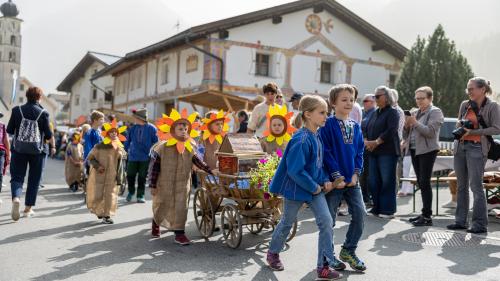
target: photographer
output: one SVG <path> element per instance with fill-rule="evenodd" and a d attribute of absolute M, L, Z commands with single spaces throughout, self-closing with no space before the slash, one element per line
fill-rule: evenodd
<path fill-rule="evenodd" d="M 431 177 L 434 164 L 439 148 L 439 143 L 438 141 L 440 129 L 444 121 L 443 112 L 437 107 L 433 106 L 432 102 L 433 98 L 433 90 L 428 86 L 418 88 L 415 92 L 415 98 L 418 110 L 406 118 L 406 124 L 409 131 L 408 136 L 409 146 L 412 162 L 417 178 L 417 182 L 420 189 L 423 203 L 422 214 L 409 220 L 414 226 L 432 226 L 432 200 Z"/>
<path fill-rule="evenodd" d="M 447 226 L 447 228 L 452 230 L 467 229 L 467 221 L 469 206 L 469 184 L 473 195 L 473 203 L 472 222 L 467 232 L 472 233 L 486 233 L 488 222 L 486 200 L 482 184 L 485 164 L 490 146 L 487 136 L 500 134 L 500 108 L 498 104 L 486 96 L 493 94 L 489 81 L 479 77 L 476 77 L 469 80 L 466 91 L 470 99 L 461 103 L 459 114 L 459 121 L 456 129 L 453 133 L 455 137 L 454 154 L 454 168 L 456 173 L 458 189 L 457 194 L 457 205 L 455 217 L 455 223 Z"/>

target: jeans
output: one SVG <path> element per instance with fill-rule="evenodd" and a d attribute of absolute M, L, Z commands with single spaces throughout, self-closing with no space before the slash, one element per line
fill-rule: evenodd
<path fill-rule="evenodd" d="M 325 197 L 324 193 L 313 196 L 312 201 L 308 202 L 299 201 L 284 199 L 284 211 L 280 220 L 272 236 L 272 239 L 270 243 L 269 252 L 277 254 L 282 251 L 290 231 L 297 218 L 297 215 L 303 203 L 307 203 L 314 214 L 319 231 L 317 267 L 322 267 L 329 264 L 334 259 L 333 252 L 333 224 Z"/>
<path fill-rule="evenodd" d="M 363 155 L 363 171 L 359 179 L 359 185 L 360 183 L 363 199 L 364 203 L 369 203 L 371 195 L 370 196 L 369 181 L 369 157 L 367 152 L 365 149 L 365 153 Z"/>
<path fill-rule="evenodd" d="M 22 189 L 26 173 L 29 165 L 27 188 L 25 200 L 25 206 L 35 206 L 38 191 L 43 170 L 43 163 L 45 154 L 32 155 L 28 154 L 19 153 L 12 150 L 12 159 L 10 164 L 11 182 L 11 188 L 12 198 L 16 197 L 20 198 L 22 194 Z"/>
<path fill-rule="evenodd" d="M 128 190 L 130 194 L 134 194 L 136 190 L 135 185 L 136 177 L 138 178 L 137 193 L 137 198 L 144 198 L 146 180 L 147 178 L 147 174 L 149 165 L 149 161 L 129 161 L 127 165 L 127 170 Z"/>
<path fill-rule="evenodd" d="M 469 143 L 459 143 L 454 158 L 454 167 L 457 179 L 457 206 L 455 216 L 455 223 L 462 226 L 467 226 L 468 213 L 469 209 L 469 186 L 473 194 L 473 202 L 472 221 L 471 228 L 480 230 L 487 229 L 488 222 L 486 198 L 483 188 L 483 175 L 487 158 L 483 156 L 481 144 Z"/>
<path fill-rule="evenodd" d="M 431 185 L 431 181 L 432 171 L 437 155 L 438 151 L 433 151 L 423 154 L 419 155 L 415 155 L 415 150 L 410 150 L 411 154 L 412 162 L 417 179 L 418 185 L 421 191 L 422 201 L 423 202 L 422 215 L 427 218 L 430 218 L 432 214 L 432 201 L 433 197 Z"/>
<path fill-rule="evenodd" d="M 365 206 L 363 200 L 361 189 L 359 185 L 354 187 L 346 187 L 342 189 L 335 189 L 326 194 L 326 198 L 330 213 L 333 220 L 333 227 L 335 226 L 338 207 L 342 199 L 344 199 L 348 206 L 348 210 L 352 217 L 348 229 L 344 243 L 342 247 L 351 253 L 354 253 L 362 234 L 364 226 L 364 221 L 366 214 Z"/>
<path fill-rule="evenodd" d="M 398 159 L 398 155 L 377 155 L 371 154 L 369 157 L 369 164 L 370 186 L 373 203 L 373 207 L 370 213 L 376 214 L 393 215 L 396 211 L 396 167 Z"/>
<path fill-rule="evenodd" d="M 5 152 L 4 150 L 0 150 L 0 193 L 2 189 L 3 177 L 3 171 L 5 160 Z"/>

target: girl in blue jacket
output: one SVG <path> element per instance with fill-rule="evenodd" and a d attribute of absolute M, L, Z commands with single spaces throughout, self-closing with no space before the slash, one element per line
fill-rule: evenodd
<path fill-rule="evenodd" d="M 279 223 L 274 231 L 267 256 L 267 263 L 271 269 L 279 271 L 285 269 L 279 257 L 292 226 L 296 220 L 298 212 L 303 204 L 307 203 L 314 214 L 319 231 L 317 270 L 318 280 L 332 280 L 340 278 L 339 273 L 330 268 L 330 264 L 333 259 L 333 224 L 324 194 L 332 189 L 332 185 L 323 169 L 323 145 L 318 134 L 318 128 L 325 124 L 327 116 L 327 104 L 321 97 L 308 95 L 301 99 L 299 107 L 301 117 L 305 126 L 294 134 L 286 149 L 270 186 L 270 192 L 284 196 L 284 211 Z"/>
<path fill-rule="evenodd" d="M 363 159 L 364 143 L 362 133 L 359 124 L 348 117 L 352 110 L 354 102 L 354 89 L 351 85 L 343 84 L 332 87 L 330 91 L 330 102 L 333 106 L 335 110 L 335 116 L 328 118 L 325 125 L 320 131 L 320 135 L 324 145 L 324 163 L 325 169 L 332 181 L 337 182 L 342 179 L 340 184 L 334 187 L 332 191 L 325 196 L 328 204 L 333 221 L 333 225 L 335 225 L 337 211 L 342 199 L 346 200 L 352 218 L 346 235 L 346 239 L 339 255 L 340 261 L 334 259 L 333 268 L 337 270 L 343 270 L 346 266 L 342 261 L 347 262 L 355 271 L 362 271 L 367 270 L 364 262 L 357 257 L 355 252 L 364 227 L 364 218 L 366 214 L 364 202 L 362 196 L 361 190 L 358 184 L 358 179 L 363 167 Z"/>

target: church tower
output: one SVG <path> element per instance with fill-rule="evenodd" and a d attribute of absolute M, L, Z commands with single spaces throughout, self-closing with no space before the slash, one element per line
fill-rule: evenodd
<path fill-rule="evenodd" d="M 18 78 L 20 76 L 21 50 L 21 27 L 22 19 L 17 18 L 19 11 L 16 5 L 10 0 L 7 1 L 0 6 L 0 11 L 2 15 L 0 18 L 0 103 L 3 103 L 1 107 L 11 108 L 11 98 L 14 79 L 13 78 L 15 72 Z"/>

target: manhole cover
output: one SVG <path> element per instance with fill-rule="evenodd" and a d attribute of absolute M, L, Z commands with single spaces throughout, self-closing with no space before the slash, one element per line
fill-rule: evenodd
<path fill-rule="evenodd" d="M 485 238 L 480 237 L 469 234 L 458 233 L 442 232 L 425 232 L 423 233 L 409 233 L 402 236 L 402 239 L 409 242 L 425 245 L 447 247 L 466 247 L 477 246 L 485 243 Z"/>

